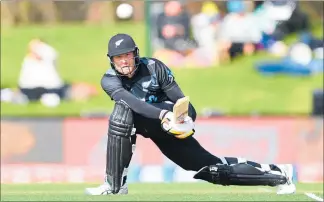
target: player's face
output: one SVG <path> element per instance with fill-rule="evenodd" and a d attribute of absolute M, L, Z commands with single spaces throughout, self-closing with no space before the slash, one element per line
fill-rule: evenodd
<path fill-rule="evenodd" d="M 126 75 L 131 75 L 133 72 L 135 68 L 135 63 L 134 54 L 133 52 L 130 52 L 116 56 L 113 57 L 113 62 L 117 71 L 121 74 Z"/>

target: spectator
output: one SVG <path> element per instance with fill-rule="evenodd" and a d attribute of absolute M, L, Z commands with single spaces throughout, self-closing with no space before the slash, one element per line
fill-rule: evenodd
<path fill-rule="evenodd" d="M 288 49 L 287 45 L 283 41 L 284 37 L 292 33 L 302 31 L 307 31 L 309 28 L 309 23 L 308 16 L 300 10 L 299 6 L 299 2 L 292 0 L 272 1 L 268 0 L 258 4 L 258 5 L 255 11 L 255 15 L 259 20 L 258 27 L 259 25 L 263 32 L 262 40 L 260 44 L 262 48 L 266 49 L 273 54 L 279 56 L 283 56 L 287 53 Z"/>
<path fill-rule="evenodd" d="M 58 95 L 61 99 L 65 97 L 69 85 L 64 83 L 59 75 L 57 71 L 56 66 L 57 53 L 54 48 L 39 39 L 33 39 L 29 44 L 28 49 L 29 49 L 27 54 L 23 61 L 22 67 L 19 78 L 18 85 L 21 92 L 31 101 L 39 100 L 44 94 L 49 93 L 53 93 Z"/>
<path fill-rule="evenodd" d="M 223 59 L 228 57 L 227 56 L 223 57 L 222 50 L 218 43 L 216 36 L 219 31 L 219 26 L 221 22 L 222 18 L 218 8 L 217 4 L 211 1 L 203 1 L 201 12 L 193 16 L 191 20 L 193 35 L 198 44 L 199 48 L 201 52 L 205 52 L 205 55 L 210 55 L 212 58 L 214 64 L 219 64 Z"/>
<path fill-rule="evenodd" d="M 154 40 L 155 47 L 158 43 L 158 46 L 154 52 L 153 57 L 157 58 L 164 61 L 168 65 L 174 67 L 182 67 L 186 66 L 186 61 L 190 54 L 192 52 L 198 47 L 195 41 L 191 39 L 190 33 L 191 29 L 190 24 L 190 17 L 183 6 L 179 1 L 168 1 L 163 5 L 164 7 L 163 12 L 158 15 L 156 22 L 156 26 L 154 26 L 157 30 L 157 35 L 159 39 L 157 44 L 157 40 Z M 190 64 L 196 66 L 191 61 Z"/>
<path fill-rule="evenodd" d="M 254 53 L 256 49 L 257 44 L 261 41 L 262 37 L 262 33 L 261 29 L 257 25 L 257 20 L 251 12 L 247 12 L 247 9 L 244 1 L 236 0 L 231 0 L 227 2 L 227 8 L 229 13 L 225 16 L 223 21 L 221 25 L 220 32 L 218 35 L 219 39 L 223 42 L 221 46 L 225 48 L 229 53 L 230 57 L 232 59 L 241 54 L 246 55 L 250 55 Z"/>
<path fill-rule="evenodd" d="M 192 49 L 196 48 L 195 42 L 191 40 L 190 35 L 190 17 L 188 13 L 184 9 L 179 1 L 170 1 L 165 3 L 164 8 L 164 12 L 159 15 L 157 21 L 158 32 L 158 36 L 164 44 L 164 48 L 176 51 L 183 55 L 187 55 Z"/>
<path fill-rule="evenodd" d="M 286 36 L 292 33 L 300 31 L 305 31 L 309 29 L 309 23 L 308 16 L 300 10 L 298 2 L 294 0 L 290 0 L 272 1 L 269 0 L 264 2 L 263 7 L 264 7 L 263 11 L 268 19 L 275 21 L 276 26 L 271 34 L 275 40 L 282 40 Z"/>
<path fill-rule="evenodd" d="M 23 61 L 18 82 L 18 86 L 19 90 L 18 93 L 8 89 L 1 89 L 1 95 L 5 97 L 1 99 L 2 101 L 26 103 L 32 101 L 40 101 L 47 106 L 57 106 L 61 100 L 66 100 L 70 99 L 75 100 L 81 100 L 86 99 L 93 95 L 97 94 L 96 90 L 92 85 L 81 83 L 71 84 L 63 81 L 58 72 L 56 67 L 57 53 L 54 48 L 42 40 L 37 38 L 30 41 L 27 54 Z"/>
<path fill-rule="evenodd" d="M 208 2 L 203 2 L 201 12 L 197 14 L 192 17 L 191 21 L 193 32 L 194 37 L 200 47 L 207 47 L 212 45 L 215 40 L 215 36 L 219 22 L 220 22 L 221 18 L 217 5 L 213 2 L 207 1 Z"/>
<path fill-rule="evenodd" d="M 217 13 L 217 9 L 211 8 L 209 3 L 204 7 L 202 14 L 193 20 L 191 20 L 189 15 L 179 1 L 170 1 L 164 4 L 164 11 L 158 17 L 156 25 L 158 31 L 158 35 L 163 44 L 162 48 L 155 50 L 153 56 L 164 61 L 168 65 L 174 67 L 209 67 L 218 64 L 218 54 L 215 49 L 217 46 L 214 35 L 212 30 L 216 28 L 219 21 L 219 16 Z M 191 36 L 192 22 L 195 26 L 194 35 L 199 42 L 199 47 L 195 39 L 194 41 Z M 200 23 L 201 19 L 209 21 L 206 25 L 201 25 Z M 203 29 L 199 26 L 205 26 L 206 29 L 199 33 Z M 156 40 L 154 40 L 154 44 L 157 45 Z M 215 15 L 211 14 L 216 11 Z"/>

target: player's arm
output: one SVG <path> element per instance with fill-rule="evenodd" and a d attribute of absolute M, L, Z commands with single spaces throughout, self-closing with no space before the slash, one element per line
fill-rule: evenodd
<path fill-rule="evenodd" d="M 134 112 L 139 114 L 145 117 L 155 119 L 159 119 L 162 110 L 149 104 L 145 102 L 140 100 L 133 95 L 131 93 L 124 89 L 119 78 L 118 78 L 114 76 L 104 75 L 101 80 L 101 85 L 103 89 L 114 101 L 118 101 L 122 100 L 127 103 L 127 104 Z"/>
<path fill-rule="evenodd" d="M 169 99 L 171 101 L 175 104 L 178 99 L 185 97 L 185 96 L 179 86 L 175 80 L 174 76 L 173 76 L 171 71 L 166 65 L 159 61 L 157 63 L 157 75 L 161 88 Z M 196 117 L 196 113 L 195 109 L 191 103 L 189 105 L 189 115 L 195 122 Z"/>

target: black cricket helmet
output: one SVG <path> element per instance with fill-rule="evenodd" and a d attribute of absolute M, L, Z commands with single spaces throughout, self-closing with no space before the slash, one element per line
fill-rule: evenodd
<path fill-rule="evenodd" d="M 126 34 L 120 34 L 122 33 L 115 35 L 109 40 L 108 47 L 108 51 L 107 56 L 109 57 L 111 66 L 115 71 L 115 65 L 112 58 L 115 56 L 116 56 L 130 52 L 134 52 L 135 68 L 134 72 L 135 71 L 137 70 L 139 63 L 139 50 L 135 42 L 132 37 Z M 118 71 L 116 71 L 117 74 L 122 75 Z"/>

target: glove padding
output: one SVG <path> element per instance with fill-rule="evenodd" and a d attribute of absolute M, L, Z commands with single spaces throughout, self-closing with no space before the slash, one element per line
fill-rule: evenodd
<path fill-rule="evenodd" d="M 187 116 L 187 118 L 186 116 L 183 123 L 175 123 L 173 112 L 167 112 L 162 119 L 161 124 L 162 129 L 166 132 L 171 135 L 173 135 L 177 138 L 182 139 L 186 138 L 194 134 L 195 132 L 194 127 L 194 123 L 191 117 Z"/>

